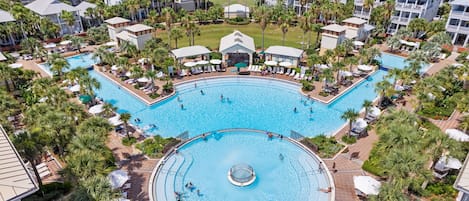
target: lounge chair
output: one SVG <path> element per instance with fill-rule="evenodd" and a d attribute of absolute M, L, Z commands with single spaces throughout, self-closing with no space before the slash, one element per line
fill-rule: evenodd
<path fill-rule="evenodd" d="M 299 80 L 304 80 L 305 78 L 305 74 L 303 73 L 301 73 L 299 77 Z"/>
<path fill-rule="evenodd" d="M 221 70 L 219 65 L 216 65 L 216 71 L 218 72 L 222 71 Z"/>
<path fill-rule="evenodd" d="M 291 72 L 291 68 L 288 68 L 286 72 L 285 71 L 285 75 L 289 75 Z"/>
<path fill-rule="evenodd" d="M 296 73 L 293 78 L 293 79 L 298 80 L 300 77 L 300 73 Z"/>
<path fill-rule="evenodd" d="M 202 67 L 197 67 L 198 73 L 199 74 L 203 73 Z"/>
<path fill-rule="evenodd" d="M 212 72 L 216 72 L 216 70 L 214 66 L 212 64 L 211 66 L 211 70 Z"/>
<path fill-rule="evenodd" d="M 294 69 L 292 69 L 291 74 L 290 72 L 289 76 L 292 77 L 296 74 L 296 70 Z"/>
<path fill-rule="evenodd" d="M 278 72 L 280 74 L 284 74 L 284 69 L 286 68 L 282 67 L 281 67 Z"/>

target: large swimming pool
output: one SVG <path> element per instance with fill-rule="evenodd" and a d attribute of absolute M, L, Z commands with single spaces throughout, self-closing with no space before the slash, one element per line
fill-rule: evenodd
<path fill-rule="evenodd" d="M 374 88 L 375 83 L 381 81 L 386 72 L 378 71 L 330 104 L 325 104 L 315 101 L 309 100 L 301 94 L 299 85 L 266 78 L 240 77 L 234 77 L 198 80 L 196 84 L 192 82 L 176 86 L 177 93 L 173 97 L 150 106 L 144 103 L 106 78 L 93 71 L 89 73 L 101 83 L 101 88 L 97 90 L 98 96 L 118 107 L 118 113 L 128 112 L 132 115 L 132 119 L 138 118 L 142 121 L 137 126 L 144 128 L 151 124 L 155 124 L 157 128 L 147 132 L 164 136 L 175 136 L 186 131 L 192 136 L 209 131 L 231 128 L 248 128 L 271 131 L 276 133 L 289 134 L 292 130 L 307 136 L 315 136 L 319 134 L 331 134 L 346 122 L 339 117 L 349 108 L 360 110 L 364 100 L 373 100 L 376 96 Z M 180 109 L 182 104 L 185 109 Z M 293 112 L 295 107 L 298 112 Z"/>
<path fill-rule="evenodd" d="M 396 55 L 391 54 L 383 52 L 380 57 L 375 58 L 382 63 L 381 64 L 381 65 L 386 68 L 390 69 L 394 68 L 403 69 L 407 66 L 408 66 L 408 62 L 407 62 L 405 57 L 403 57 Z M 422 64 L 422 67 L 420 71 L 421 73 L 425 73 L 431 66 L 430 64 Z"/>
<path fill-rule="evenodd" d="M 97 63 L 97 60 L 93 60 L 92 58 L 93 54 L 89 53 L 83 53 L 85 54 L 74 55 L 76 56 L 67 57 L 66 59 L 70 65 L 70 68 L 68 69 L 64 69 L 64 72 L 67 72 L 73 69 L 80 67 L 84 68 L 88 68 L 92 66 L 93 64 Z M 51 67 L 48 63 L 40 63 L 42 64 L 38 64 L 46 73 L 52 76 Z"/>
<path fill-rule="evenodd" d="M 316 156 L 296 143 L 285 138 L 281 139 L 277 137 L 270 139 L 264 132 L 242 131 L 233 131 L 219 132 L 207 135 L 206 140 L 201 137 L 193 140 L 178 148 L 178 153 L 174 152 L 165 158 L 152 179 L 150 190 L 154 200 L 163 201 L 176 201 L 175 192 L 181 194 L 182 200 L 187 201 L 299 201 L 320 201 L 333 200 L 334 193 L 326 193 L 319 190 L 333 187 L 332 179 L 326 169 L 319 168 L 320 161 Z M 242 187 L 232 184 L 228 178 L 228 173 L 233 166 L 235 175 L 241 163 L 242 167 L 251 166 L 255 176 L 252 184 Z M 192 183 L 192 188 L 185 187 L 187 183 Z"/>

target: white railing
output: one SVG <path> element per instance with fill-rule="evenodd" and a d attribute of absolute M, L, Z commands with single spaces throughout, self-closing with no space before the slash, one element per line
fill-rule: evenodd
<path fill-rule="evenodd" d="M 402 9 L 411 10 L 415 10 L 419 11 L 423 9 L 423 6 L 421 5 L 410 4 L 402 3 L 396 3 L 395 7 L 397 8 L 395 9 Z"/>
<path fill-rule="evenodd" d="M 465 18 L 469 18 L 469 12 L 459 11 L 452 11 L 450 15 L 450 18 L 460 18 L 458 19 L 465 17 Z"/>
<path fill-rule="evenodd" d="M 448 31 L 456 32 L 458 30 L 458 26 L 456 25 L 448 25 L 446 28 L 447 32 Z"/>
<path fill-rule="evenodd" d="M 461 27 L 463 26 L 459 27 L 459 31 L 462 32 L 468 33 L 469 31 L 469 27 Z"/>

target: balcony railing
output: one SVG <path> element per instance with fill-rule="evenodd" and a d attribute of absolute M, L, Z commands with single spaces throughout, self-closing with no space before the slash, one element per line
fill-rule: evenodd
<path fill-rule="evenodd" d="M 468 33 L 469 31 L 469 27 L 459 27 L 459 31 L 462 32 Z"/>
<path fill-rule="evenodd" d="M 410 4 L 400 3 L 396 3 L 395 7 L 397 8 L 395 9 L 402 9 L 411 10 L 415 10 L 419 11 L 423 9 L 423 6 L 421 5 Z"/>
<path fill-rule="evenodd" d="M 452 11 L 450 15 L 450 18 L 458 18 L 460 19 L 464 17 L 465 18 L 469 18 L 469 12 L 459 11 Z"/>
<path fill-rule="evenodd" d="M 446 28 L 447 31 L 456 32 L 457 32 L 458 26 L 456 25 L 448 25 Z"/>

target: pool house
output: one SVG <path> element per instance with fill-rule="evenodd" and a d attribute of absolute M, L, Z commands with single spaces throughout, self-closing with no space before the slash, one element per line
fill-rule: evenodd
<path fill-rule="evenodd" d="M 244 63 L 248 65 L 248 66 L 252 64 L 253 58 L 253 54 L 255 51 L 255 47 L 253 38 L 236 30 L 232 33 L 221 38 L 220 42 L 219 51 L 222 55 L 222 62 L 229 66 L 233 66 L 238 63 Z"/>
<path fill-rule="evenodd" d="M 171 53 L 177 62 L 177 63 L 182 64 L 186 58 L 195 58 L 199 57 L 201 61 L 202 60 L 207 60 L 209 59 L 209 55 L 211 52 L 210 50 L 203 46 L 197 45 L 193 46 L 191 46 L 175 49 L 171 50 Z"/>
<path fill-rule="evenodd" d="M 266 61 L 275 61 L 279 63 L 282 62 L 288 62 L 292 64 L 292 66 L 298 66 L 300 62 L 303 57 L 303 50 L 291 47 L 283 46 L 271 46 L 264 51 Z"/>

